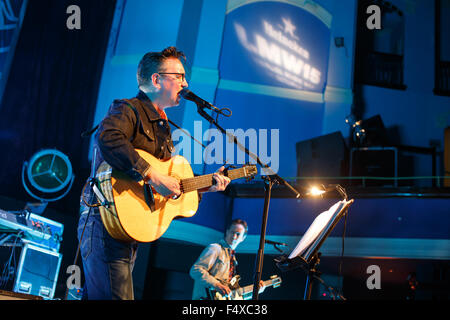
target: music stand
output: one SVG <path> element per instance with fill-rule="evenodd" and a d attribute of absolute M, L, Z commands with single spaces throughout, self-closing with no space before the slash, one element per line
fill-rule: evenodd
<path fill-rule="evenodd" d="M 313 282 L 315 279 L 325 284 L 323 280 L 319 277 L 320 273 L 317 269 L 320 259 L 321 254 L 319 251 L 321 246 L 339 221 L 345 214 L 349 207 L 354 201 L 353 199 L 349 200 L 343 199 L 332 206 L 327 210 L 318 215 L 300 240 L 295 248 L 287 258 L 286 255 L 278 257 L 275 260 L 277 267 L 284 272 L 293 270 L 298 268 L 302 268 L 306 272 L 307 276 L 304 296 L 304 300 L 310 300 Z"/>

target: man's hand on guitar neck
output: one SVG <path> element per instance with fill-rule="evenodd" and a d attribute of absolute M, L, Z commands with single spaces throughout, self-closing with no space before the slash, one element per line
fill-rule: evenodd
<path fill-rule="evenodd" d="M 181 194 L 180 182 L 176 178 L 160 173 L 156 170 L 155 171 L 151 167 L 148 171 L 146 176 L 144 180 L 145 183 L 148 183 L 155 188 L 156 192 L 160 194 L 165 197 L 170 197 L 182 195 Z"/>
<path fill-rule="evenodd" d="M 224 191 L 227 187 L 231 180 L 231 179 L 224 175 L 223 172 L 225 168 L 223 165 L 220 169 L 213 174 L 213 177 L 216 182 L 217 183 L 207 189 L 200 189 L 199 192 L 213 192 Z"/>
<path fill-rule="evenodd" d="M 180 182 L 175 178 L 161 173 L 154 169 L 150 167 L 143 182 L 148 183 L 155 188 L 156 192 L 160 194 L 165 197 L 179 196 L 181 192 Z M 207 189 L 198 190 L 201 192 L 211 192 L 224 191 L 227 187 L 231 180 L 231 179 L 224 175 L 223 172 L 225 168 L 223 165 L 218 171 L 213 174 L 213 177 L 216 182 L 214 185 Z"/>

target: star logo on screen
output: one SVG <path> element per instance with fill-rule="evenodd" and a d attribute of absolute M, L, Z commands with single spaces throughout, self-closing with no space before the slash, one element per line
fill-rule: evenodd
<path fill-rule="evenodd" d="M 290 19 L 281 18 L 284 24 L 284 32 L 291 35 L 291 37 L 295 38 L 294 32 L 296 28 L 292 23 Z"/>

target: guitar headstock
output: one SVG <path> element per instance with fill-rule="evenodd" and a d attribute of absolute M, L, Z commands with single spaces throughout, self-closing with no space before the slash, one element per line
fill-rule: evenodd
<path fill-rule="evenodd" d="M 254 176 L 258 173 L 256 165 L 252 164 L 254 165 L 246 164 L 248 165 L 244 165 L 243 168 L 245 174 L 244 177 L 245 177 L 247 181 L 249 181 L 254 178 Z"/>
<path fill-rule="evenodd" d="M 240 275 L 236 275 L 229 281 L 228 286 L 231 288 L 229 289 L 234 289 L 239 287 L 239 282 L 241 278 Z"/>
<path fill-rule="evenodd" d="M 280 286 L 282 281 L 280 277 L 276 275 L 272 275 L 270 278 L 270 280 L 272 284 L 273 288 L 276 288 Z"/>

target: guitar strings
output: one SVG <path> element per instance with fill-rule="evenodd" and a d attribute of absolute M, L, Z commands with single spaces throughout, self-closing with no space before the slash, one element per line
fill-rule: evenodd
<path fill-rule="evenodd" d="M 200 189 L 206 187 L 211 186 L 213 183 L 212 179 L 213 175 L 214 174 L 210 174 L 202 176 L 187 178 L 180 181 L 181 186 L 183 190 L 183 192 L 188 192 Z M 242 176 L 241 170 L 242 171 L 244 170 L 241 168 L 239 169 L 229 170 L 228 173 L 228 177 L 232 180 Z"/>
<path fill-rule="evenodd" d="M 184 185 L 190 185 L 194 184 L 203 185 L 203 184 L 211 182 L 211 181 L 213 174 L 208 174 L 208 175 L 183 179 L 181 180 Z M 239 173 L 230 171 L 228 175 L 229 178 L 230 176 L 230 179 L 234 179 L 240 176 L 240 174 Z"/>

